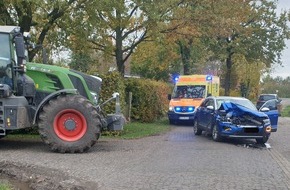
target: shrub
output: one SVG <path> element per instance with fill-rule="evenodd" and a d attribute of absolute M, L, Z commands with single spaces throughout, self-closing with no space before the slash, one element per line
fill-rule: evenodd
<path fill-rule="evenodd" d="M 117 72 L 110 72 L 104 75 L 100 75 L 100 76 L 102 79 L 102 83 L 100 97 L 100 103 L 102 103 L 111 98 L 113 93 L 118 92 L 120 95 L 120 102 L 122 111 L 124 110 L 125 102 L 125 91 L 124 80 L 122 76 Z M 102 106 L 102 108 L 106 113 L 114 113 L 115 111 L 115 101 L 112 101 Z"/>
<path fill-rule="evenodd" d="M 125 83 L 126 89 L 126 93 L 132 92 L 132 99 L 131 118 L 143 122 L 153 122 L 158 119 L 164 117 L 168 108 L 168 104 L 167 95 L 171 89 L 168 84 L 163 82 L 159 82 L 148 79 L 135 79 L 137 78 L 132 79 L 126 79 Z"/>

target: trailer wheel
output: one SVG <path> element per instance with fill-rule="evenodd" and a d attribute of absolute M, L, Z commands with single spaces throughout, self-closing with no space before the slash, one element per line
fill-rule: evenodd
<path fill-rule="evenodd" d="M 67 153 L 73 153 L 84 152 L 88 150 L 89 148 L 95 144 L 100 135 L 101 122 L 99 115 L 97 111 L 89 101 L 83 97 L 79 95 L 61 95 L 54 99 L 50 100 L 48 104 L 45 105 L 39 115 L 39 121 L 38 125 L 40 134 L 43 141 L 50 146 L 51 150 L 56 152 Z"/>

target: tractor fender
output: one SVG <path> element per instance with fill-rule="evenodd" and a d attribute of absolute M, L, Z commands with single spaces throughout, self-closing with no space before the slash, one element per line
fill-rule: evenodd
<path fill-rule="evenodd" d="M 47 96 L 41 101 L 36 110 L 34 116 L 33 121 L 33 125 L 35 125 L 36 124 L 39 113 L 43 106 L 50 100 L 62 94 L 78 94 L 78 93 L 77 89 L 62 89 L 64 90 L 60 90 L 52 93 Z"/>

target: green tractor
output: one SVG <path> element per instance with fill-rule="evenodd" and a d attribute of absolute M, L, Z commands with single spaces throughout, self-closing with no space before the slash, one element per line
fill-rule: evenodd
<path fill-rule="evenodd" d="M 21 33 L 18 27 L 12 26 L 0 26 L 0 138 L 5 137 L 9 132 L 20 129 L 32 127 L 37 127 L 42 140 L 50 147 L 52 151 L 64 153 L 78 153 L 85 152 L 94 145 L 100 136 L 102 129 L 113 130 L 123 130 L 124 118 L 120 111 L 119 94 L 115 92 L 112 97 L 104 103 L 114 100 L 116 101 L 116 113 L 112 114 L 104 115 L 98 101 L 102 80 L 101 78 L 69 69 L 51 65 L 32 63 L 26 63 L 27 55 L 27 46 L 30 40 Z"/>

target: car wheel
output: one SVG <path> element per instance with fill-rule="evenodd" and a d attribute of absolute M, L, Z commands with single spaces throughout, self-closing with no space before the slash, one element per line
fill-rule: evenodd
<path fill-rule="evenodd" d="M 201 135 L 202 134 L 202 130 L 200 129 L 197 121 L 195 120 L 194 119 L 193 131 L 194 129 L 194 134 L 197 135 Z"/>
<path fill-rule="evenodd" d="M 269 136 L 263 136 L 265 137 L 256 139 L 256 142 L 259 144 L 263 144 L 267 142 L 269 138 Z"/>
<path fill-rule="evenodd" d="M 212 138 L 214 141 L 218 141 L 217 142 L 222 140 L 222 138 L 219 133 L 218 128 L 216 123 L 212 128 Z"/>

